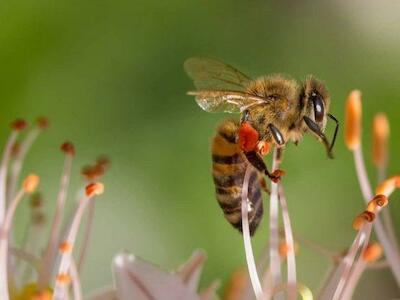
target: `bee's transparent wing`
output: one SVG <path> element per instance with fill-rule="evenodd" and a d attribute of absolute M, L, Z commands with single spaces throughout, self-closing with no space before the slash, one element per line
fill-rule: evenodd
<path fill-rule="evenodd" d="M 216 112 L 237 113 L 241 112 L 250 107 L 254 105 L 265 103 L 266 101 L 262 98 L 248 94 L 243 92 L 225 91 L 195 91 L 187 93 L 190 95 L 194 95 L 199 106 L 204 110 L 208 112 Z"/>
<path fill-rule="evenodd" d="M 249 77 L 236 69 L 228 65 L 217 60 L 203 57 L 194 57 L 186 60 L 184 64 L 184 68 L 189 77 L 193 79 L 195 87 L 199 90 L 223 90 L 244 91 L 251 80 Z"/>

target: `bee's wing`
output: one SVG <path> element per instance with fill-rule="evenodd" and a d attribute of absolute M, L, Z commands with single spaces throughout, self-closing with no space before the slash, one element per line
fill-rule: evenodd
<path fill-rule="evenodd" d="M 251 80 L 249 77 L 236 69 L 226 64 L 214 59 L 199 57 L 194 57 L 186 60 L 184 64 L 184 68 L 187 73 L 193 80 L 197 90 L 223 90 L 244 91 Z"/>
<path fill-rule="evenodd" d="M 265 99 L 242 92 L 228 91 L 209 91 L 205 90 L 203 91 L 199 91 L 189 92 L 188 95 L 194 95 L 199 106 L 204 110 L 208 112 L 220 112 L 235 113 L 242 112 L 246 109 L 254 105 L 265 103 Z"/>

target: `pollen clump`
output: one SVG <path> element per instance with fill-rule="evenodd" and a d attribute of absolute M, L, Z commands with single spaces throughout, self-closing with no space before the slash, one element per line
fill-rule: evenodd
<path fill-rule="evenodd" d="M 28 194 L 34 193 L 40 181 L 40 177 L 34 174 L 32 174 L 27 177 L 26 178 L 23 183 L 23 189 L 25 193 L 30 193 Z"/>
<path fill-rule="evenodd" d="M 347 146 L 350 150 L 354 150 L 359 147 L 360 143 L 361 135 L 361 117 L 362 113 L 361 96 L 361 92 L 358 90 L 353 90 L 349 95 L 347 99 L 345 117 L 345 141 Z"/>
<path fill-rule="evenodd" d="M 101 183 L 90 183 L 90 184 L 86 186 L 86 193 L 87 197 L 91 197 L 101 195 L 104 191 L 104 185 Z"/>

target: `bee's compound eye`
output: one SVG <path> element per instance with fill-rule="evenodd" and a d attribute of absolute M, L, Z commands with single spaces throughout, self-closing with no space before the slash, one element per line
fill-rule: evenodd
<path fill-rule="evenodd" d="M 325 112 L 324 109 L 324 103 L 320 95 L 316 95 L 311 97 L 312 100 L 314 108 L 315 120 L 316 122 L 320 122 L 323 120 Z"/>

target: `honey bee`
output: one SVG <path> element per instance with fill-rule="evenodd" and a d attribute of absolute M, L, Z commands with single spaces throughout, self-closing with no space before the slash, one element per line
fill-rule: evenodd
<path fill-rule="evenodd" d="M 329 114 L 330 96 L 324 84 L 311 75 L 300 85 L 294 79 L 278 74 L 263 76 L 254 80 L 231 66 L 214 59 L 196 57 L 186 60 L 184 67 L 189 76 L 193 79 L 197 91 L 188 92 L 189 95 L 194 95 L 198 104 L 204 111 L 212 112 L 241 113 L 240 122 L 226 121 L 220 126 L 212 144 L 214 181 L 216 186 L 217 198 L 229 222 L 238 228 L 241 224 L 240 211 L 240 203 L 237 192 L 243 181 L 245 167 L 251 164 L 255 169 L 258 178 L 265 173 L 272 181 L 277 182 L 284 173 L 280 170 L 269 172 L 262 158 L 272 147 L 283 149 L 290 140 L 297 145 L 305 132 L 311 132 L 325 146 L 328 157 L 333 158 L 332 150 L 336 139 L 339 123 L 333 115 Z M 249 223 L 253 228 L 253 233 L 262 216 L 262 200 L 258 205 L 257 194 L 262 188 L 260 181 L 254 179 L 249 188 L 254 190 L 255 195 L 249 194 L 250 205 L 253 205 L 254 219 Z M 328 117 L 336 123 L 334 134 L 330 143 L 324 133 Z"/>

